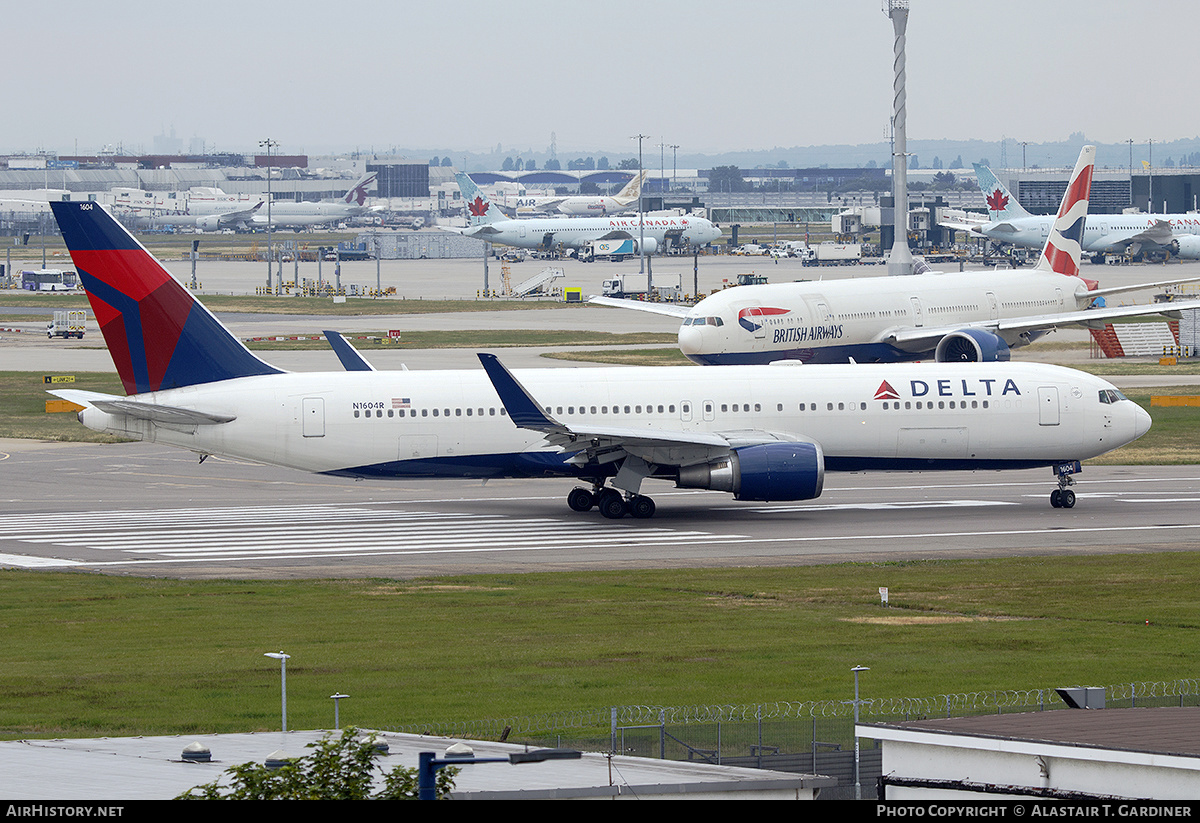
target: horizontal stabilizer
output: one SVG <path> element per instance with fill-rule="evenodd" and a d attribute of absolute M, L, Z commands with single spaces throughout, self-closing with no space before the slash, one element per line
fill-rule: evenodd
<path fill-rule="evenodd" d="M 81 390 L 66 390 L 51 390 L 50 394 L 78 405 L 95 408 L 108 414 L 119 415 L 148 420 L 158 423 L 197 425 L 210 425 L 226 423 L 235 420 L 237 416 L 203 412 L 196 410 L 126 399 L 118 396 Z"/>

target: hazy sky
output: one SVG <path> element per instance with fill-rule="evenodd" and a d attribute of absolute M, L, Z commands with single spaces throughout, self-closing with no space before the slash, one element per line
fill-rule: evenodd
<path fill-rule="evenodd" d="M 636 133 L 650 135 L 645 145 L 678 144 L 680 153 L 882 141 L 891 115 L 893 33 L 879 0 L 752 2 L 648 0 L 461 0 L 451 3 L 290 0 L 286 2 L 63 1 L 11 4 L 5 9 L 2 152 L 46 150 L 90 154 L 111 143 L 131 152 L 151 151 L 156 134 L 203 139 L 209 149 L 250 152 L 266 137 L 279 141 L 282 154 L 407 148 L 419 151 L 546 150 L 554 132 L 559 154 L 636 152 Z M 1101 142 L 1168 140 L 1200 135 L 1200 114 L 1191 81 L 1196 78 L 1200 5 L 1193 0 L 1007 0 L 1003 2 L 911 0 L 907 34 L 908 138 L 1058 141 L 1077 131 Z"/>

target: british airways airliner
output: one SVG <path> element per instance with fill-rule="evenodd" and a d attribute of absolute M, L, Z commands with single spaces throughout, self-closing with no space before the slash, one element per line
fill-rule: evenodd
<path fill-rule="evenodd" d="M 383 372 L 364 367 L 333 373 L 286 373 L 253 355 L 98 203 L 54 202 L 52 207 L 128 397 L 69 390 L 52 392 L 83 407 L 78 419 L 90 428 L 191 450 L 332 475 L 360 478 L 439 478 L 560 477 L 584 482 L 568 495 L 568 505 L 579 512 L 595 508 L 608 518 L 653 516 L 655 502 L 641 491 L 645 481 L 664 480 L 683 488 L 720 490 L 753 501 L 804 500 L 820 496 L 826 470 L 899 469 L 915 470 L 1052 467 L 1059 480 L 1050 502 L 1061 509 L 1074 507 L 1073 476 L 1081 461 L 1120 447 L 1147 432 L 1148 414 L 1101 378 L 1061 367 L 1016 363 L 870 365 L 545 369 L 510 371 L 492 354 L 480 354 L 480 370 Z"/>
<path fill-rule="evenodd" d="M 1158 314 L 1178 317 L 1181 310 L 1200 307 L 1200 299 L 1147 306 L 1097 307 L 1097 298 L 1167 285 L 1173 281 L 1100 289 L 1095 281 L 1080 278 L 1080 258 L 1095 150 L 1089 145 L 1082 150 L 1058 213 L 1044 237 L 1043 251 L 1033 271 L 945 273 L 925 272 L 904 276 L 785 283 L 735 287 L 713 294 L 691 307 L 599 297 L 590 298 L 591 302 L 680 317 L 679 348 L 689 359 L 704 365 L 749 364 L 793 360 L 810 363 L 887 362 L 928 359 L 950 362 L 1009 360 L 1011 348 L 1025 346 L 1059 326 L 1099 327 L 1115 318 Z"/>

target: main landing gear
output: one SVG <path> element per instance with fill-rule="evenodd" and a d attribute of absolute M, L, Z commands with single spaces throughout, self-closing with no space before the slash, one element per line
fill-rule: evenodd
<path fill-rule="evenodd" d="M 607 519 L 621 519 L 627 514 L 638 519 L 648 519 L 654 515 L 656 508 L 653 500 L 649 497 L 637 494 L 627 496 L 615 488 L 599 486 L 592 491 L 577 487 L 570 492 L 567 498 L 568 507 L 577 512 L 587 512 L 594 507 Z"/>
<path fill-rule="evenodd" d="M 1074 507 L 1076 502 L 1076 494 L 1068 487 L 1076 484 L 1072 474 L 1081 471 L 1081 465 L 1079 461 L 1056 464 L 1054 470 L 1058 480 L 1058 488 L 1051 492 L 1050 499 L 1052 507 L 1069 509 Z"/>

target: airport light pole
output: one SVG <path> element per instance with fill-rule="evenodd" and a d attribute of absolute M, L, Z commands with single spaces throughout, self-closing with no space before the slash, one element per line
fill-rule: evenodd
<path fill-rule="evenodd" d="M 673 144 L 670 146 L 673 150 L 673 172 L 671 180 L 671 191 L 673 191 L 676 186 L 677 162 L 677 150 L 680 146 L 677 144 Z"/>
<path fill-rule="evenodd" d="M 443 768 L 489 763 L 508 763 L 512 765 L 543 762 L 550 760 L 581 759 L 581 752 L 576 750 L 562 749 L 537 749 L 514 753 L 502 758 L 477 758 L 469 747 L 462 744 L 456 744 L 447 750 L 445 758 L 438 758 L 435 752 L 420 752 L 418 768 L 418 800 L 436 800 L 436 772 Z"/>
<path fill-rule="evenodd" d="M 286 661 L 291 657 L 281 651 L 277 653 L 265 653 L 264 656 L 279 660 L 281 665 L 281 701 L 282 731 L 287 732 L 287 710 L 286 687 Z"/>
<path fill-rule="evenodd" d="M 644 185 L 639 188 L 639 249 L 640 263 L 639 274 L 644 274 L 646 269 L 644 246 Z M 637 139 L 639 143 L 639 159 L 637 172 L 640 176 L 643 170 L 642 153 L 642 141 L 649 136 L 643 134 L 639 134 L 630 139 Z M 649 294 L 652 290 L 649 280 L 647 286 L 647 291 Z"/>
<path fill-rule="evenodd" d="M 855 785 L 855 800 L 861 800 L 860 759 L 860 748 L 859 737 L 857 733 L 857 727 L 859 720 L 859 710 L 860 706 L 859 689 L 859 672 L 869 671 L 869 667 L 857 666 L 851 669 L 854 674 L 855 693 L 854 702 L 854 720 L 856 728 L 855 737 L 855 750 L 854 763 Z"/>
<path fill-rule="evenodd" d="M 271 245 L 272 241 L 272 231 L 271 208 L 272 204 L 271 187 L 271 152 L 273 147 L 278 147 L 278 143 L 270 138 L 260 141 L 259 145 L 266 148 L 267 156 L 267 230 L 267 249 L 268 269 L 267 286 L 269 290 L 272 286 L 272 266 L 273 266 Z"/>

